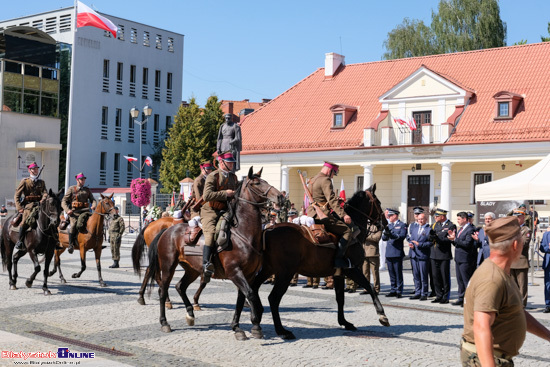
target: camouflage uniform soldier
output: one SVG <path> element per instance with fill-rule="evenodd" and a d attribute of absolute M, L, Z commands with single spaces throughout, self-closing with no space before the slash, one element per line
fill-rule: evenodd
<path fill-rule="evenodd" d="M 119 208 L 115 206 L 115 214 L 110 222 L 109 229 L 109 233 L 111 249 L 113 264 L 108 268 L 119 268 L 121 238 L 125 230 L 125 225 L 124 220 L 119 214 Z"/>
<path fill-rule="evenodd" d="M 278 216 L 278 222 L 280 223 L 284 223 L 288 222 L 288 218 L 289 214 L 288 213 L 290 209 L 291 205 L 290 200 L 288 199 L 286 191 L 282 191 L 281 193 L 284 197 L 283 206 L 279 207 Z"/>
<path fill-rule="evenodd" d="M 25 249 L 24 241 L 25 235 L 29 227 L 27 220 L 33 208 L 37 203 L 46 199 L 47 195 L 46 187 L 44 181 L 38 178 L 39 170 L 39 166 L 34 162 L 27 166 L 30 176 L 29 178 L 22 179 L 16 190 L 14 198 L 17 211 L 23 215 L 19 233 L 19 239 L 14 247 L 18 250 Z"/>
<path fill-rule="evenodd" d="M 219 169 L 210 174 L 206 179 L 203 195 L 205 203 L 201 209 L 201 219 L 205 241 L 205 245 L 203 249 L 204 282 L 208 283 L 215 270 L 211 261 L 211 257 L 214 250 L 216 226 L 218 219 L 227 208 L 227 201 L 234 196 L 238 181 L 237 176 L 232 172 L 235 162 L 232 152 L 225 152 L 218 155 L 219 165 Z"/>
<path fill-rule="evenodd" d="M 96 202 L 92 193 L 88 187 L 84 186 L 86 178 L 83 173 L 79 173 L 75 177 L 77 181 L 77 185 L 71 186 L 67 191 L 62 200 L 61 204 L 70 222 L 69 237 L 69 244 L 68 251 L 71 255 L 74 250 L 74 246 L 77 240 L 77 221 L 80 214 L 89 211 L 89 207 L 91 204 L 91 209 L 95 210 Z"/>

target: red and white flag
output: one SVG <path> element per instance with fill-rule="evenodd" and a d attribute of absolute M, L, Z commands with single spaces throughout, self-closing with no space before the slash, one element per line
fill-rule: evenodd
<path fill-rule="evenodd" d="M 96 12 L 81 2 L 77 0 L 77 27 L 92 26 L 112 33 L 114 38 L 116 38 L 118 28 L 110 20 Z"/>
<path fill-rule="evenodd" d="M 152 158 L 149 156 L 147 156 L 144 163 L 148 165 L 148 166 L 152 166 L 153 164 Z"/>
<path fill-rule="evenodd" d="M 172 194 L 170 206 L 173 208 L 175 205 L 175 192 L 174 190 Z"/>
<path fill-rule="evenodd" d="M 129 162 L 133 162 L 138 160 L 137 158 L 129 156 L 125 156 L 123 157 L 129 161 Z"/>
<path fill-rule="evenodd" d="M 341 186 L 339 194 L 339 196 L 342 201 L 340 205 L 343 207 L 346 200 L 346 197 L 344 183 L 343 178 L 341 181 Z"/>

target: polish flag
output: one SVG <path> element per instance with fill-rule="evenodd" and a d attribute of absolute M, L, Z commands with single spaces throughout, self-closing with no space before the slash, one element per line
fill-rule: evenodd
<path fill-rule="evenodd" d="M 171 204 L 169 205 L 173 208 L 175 205 L 175 192 L 173 191 L 171 199 Z"/>
<path fill-rule="evenodd" d="M 138 160 L 137 158 L 128 156 L 124 156 L 124 158 L 128 160 L 129 162 L 133 162 Z"/>
<path fill-rule="evenodd" d="M 117 27 L 110 20 L 96 12 L 81 2 L 77 0 L 77 27 L 92 26 L 112 33 L 115 39 L 117 35 Z"/>
<path fill-rule="evenodd" d="M 152 158 L 149 156 L 147 156 L 144 163 L 148 165 L 148 166 L 152 166 L 153 164 Z"/>
<path fill-rule="evenodd" d="M 343 207 L 346 200 L 346 197 L 344 183 L 343 178 L 341 181 L 341 186 L 339 194 L 339 196 L 342 201 L 340 205 Z"/>

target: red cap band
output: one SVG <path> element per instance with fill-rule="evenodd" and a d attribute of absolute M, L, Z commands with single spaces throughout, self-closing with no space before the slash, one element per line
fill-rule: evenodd
<path fill-rule="evenodd" d="M 326 162 L 325 161 L 324 166 L 325 166 L 330 168 L 335 171 L 338 171 L 339 170 L 339 166 L 338 165 L 334 165 L 330 163 Z"/>

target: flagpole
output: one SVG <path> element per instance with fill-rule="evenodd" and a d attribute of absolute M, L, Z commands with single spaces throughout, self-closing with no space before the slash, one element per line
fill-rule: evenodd
<path fill-rule="evenodd" d="M 71 155 L 70 153 L 71 149 L 72 135 L 73 106 L 74 102 L 75 86 L 74 87 L 75 63 L 76 40 L 77 24 L 77 0 L 75 0 L 74 3 L 73 28 L 73 42 L 71 50 L 70 79 L 69 111 L 68 114 L 67 139 L 66 161 L 65 184 L 65 192 L 69 189 L 70 170 Z"/>

